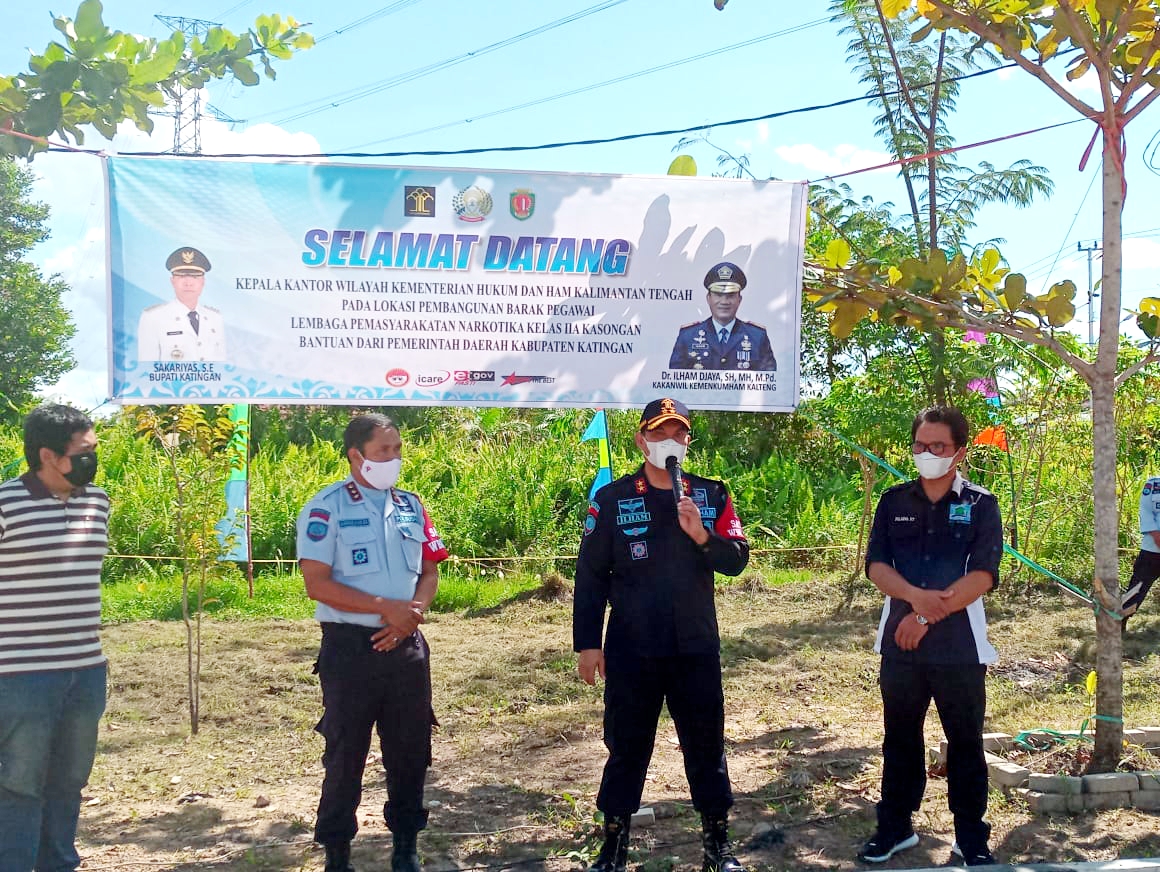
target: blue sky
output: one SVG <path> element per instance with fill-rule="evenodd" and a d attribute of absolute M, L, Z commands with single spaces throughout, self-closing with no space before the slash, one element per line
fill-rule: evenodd
<path fill-rule="evenodd" d="M 261 12 L 277 11 L 310 23 L 317 47 L 278 67 L 278 79 L 255 88 L 218 84 L 209 88 L 209 103 L 244 125 L 205 120 L 202 147 L 211 152 L 414 151 L 529 145 L 620 136 L 713 123 L 710 140 L 734 154 L 748 154 L 756 175 L 805 180 L 876 164 L 886 157 L 872 130 L 873 107 L 864 103 L 732 126 L 722 122 L 858 97 L 864 90 L 845 61 L 845 45 L 823 2 L 776 3 L 771 0 L 733 0 L 719 13 L 709 0 L 503 0 L 375 0 L 341 3 L 317 0 L 106 0 L 105 20 L 116 28 L 161 37 L 169 30 L 154 14 L 206 19 L 242 30 Z M 990 207 L 979 216 L 978 239 L 1004 238 L 1003 251 L 1015 269 L 1027 272 L 1033 291 L 1062 278 L 1074 279 L 1086 304 L 1087 266 L 1075 245 L 1100 236 L 1099 159 L 1076 169 L 1093 127 L 1085 122 L 968 151 L 961 159 L 1005 166 L 1023 157 L 1048 167 L 1056 187 L 1053 198 L 1028 210 Z M 37 195 L 51 206 L 53 235 L 33 256 L 47 272 L 58 272 L 74 287 L 68 299 L 80 327 L 75 349 L 80 366 L 55 391 L 91 408 L 105 396 L 104 194 L 98 159 L 80 155 L 49 155 L 36 158 Z M 669 165 L 678 134 L 608 144 L 462 156 L 382 158 L 379 163 L 578 172 L 661 174 Z M 1073 110 L 1021 71 L 1003 71 L 964 83 L 952 129 L 962 144 L 1074 119 Z M 1143 163 L 1144 148 L 1160 124 L 1160 110 L 1151 109 L 1129 127 L 1124 306 L 1131 309 L 1141 297 L 1160 293 L 1155 264 L 1160 257 L 1160 219 L 1152 215 L 1160 181 Z M 0 31 L 0 72 L 24 70 L 28 49 L 41 50 L 55 35 L 47 3 L 31 0 Z M 895 171 L 885 170 L 845 178 L 857 194 L 900 203 L 905 199 Z M 161 118 L 153 138 L 127 130 L 112 145 L 121 150 L 169 148 L 172 128 Z M 704 175 L 715 169 L 714 151 L 703 145 L 691 149 Z M 1072 86 L 1079 97 L 1095 97 L 1088 80 Z M 1085 305 L 1077 314 L 1076 331 L 1087 336 Z M 105 144 L 94 132 L 86 144 Z"/>

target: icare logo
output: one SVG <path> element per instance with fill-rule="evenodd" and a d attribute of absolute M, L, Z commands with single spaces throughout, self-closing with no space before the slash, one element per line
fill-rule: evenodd
<path fill-rule="evenodd" d="M 410 379 L 409 373 L 405 370 L 396 368 L 387 372 L 385 376 L 385 380 L 391 387 L 400 388 L 407 384 Z"/>
<path fill-rule="evenodd" d="M 442 371 L 442 372 L 431 374 L 421 374 L 416 376 L 416 385 L 422 387 L 427 387 L 439 385 L 448 381 L 451 377 L 450 371 Z"/>

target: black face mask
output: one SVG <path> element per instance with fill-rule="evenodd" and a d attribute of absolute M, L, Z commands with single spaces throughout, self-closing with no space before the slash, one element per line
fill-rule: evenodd
<path fill-rule="evenodd" d="M 71 468 L 69 472 L 64 474 L 64 478 L 75 487 L 84 487 L 93 481 L 97 468 L 97 455 L 95 451 L 88 451 L 67 456 L 71 459 Z"/>

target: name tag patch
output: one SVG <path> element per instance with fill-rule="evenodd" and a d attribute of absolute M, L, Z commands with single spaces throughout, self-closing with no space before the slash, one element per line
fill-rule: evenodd
<path fill-rule="evenodd" d="M 643 497 L 624 500 L 618 500 L 618 509 L 617 522 L 618 526 L 626 526 L 631 524 L 646 523 L 651 521 L 651 513 L 645 511 L 645 503 Z"/>
<path fill-rule="evenodd" d="M 344 519 L 339 521 L 339 526 L 342 528 L 357 527 L 370 527 L 370 522 L 369 518 L 355 518 L 353 519 Z"/>

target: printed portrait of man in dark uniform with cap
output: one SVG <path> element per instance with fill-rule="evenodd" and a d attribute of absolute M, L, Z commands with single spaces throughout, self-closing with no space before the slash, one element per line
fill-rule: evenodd
<path fill-rule="evenodd" d="M 220 361 L 227 358 L 224 321 L 219 310 L 202 304 L 200 300 L 205 284 L 206 274 L 212 267 L 205 254 L 193 247 L 182 247 L 171 253 L 164 264 L 170 272 L 175 296 L 173 300 L 146 308 L 141 314 L 138 327 L 138 360 Z"/>
<path fill-rule="evenodd" d="M 681 326 L 669 362 L 669 369 L 691 369 L 773 371 L 778 367 L 765 327 L 736 318 L 742 299 L 741 293 L 747 283 L 746 275 L 736 264 L 722 261 L 711 268 L 704 279 L 711 316 L 707 319 Z"/>

